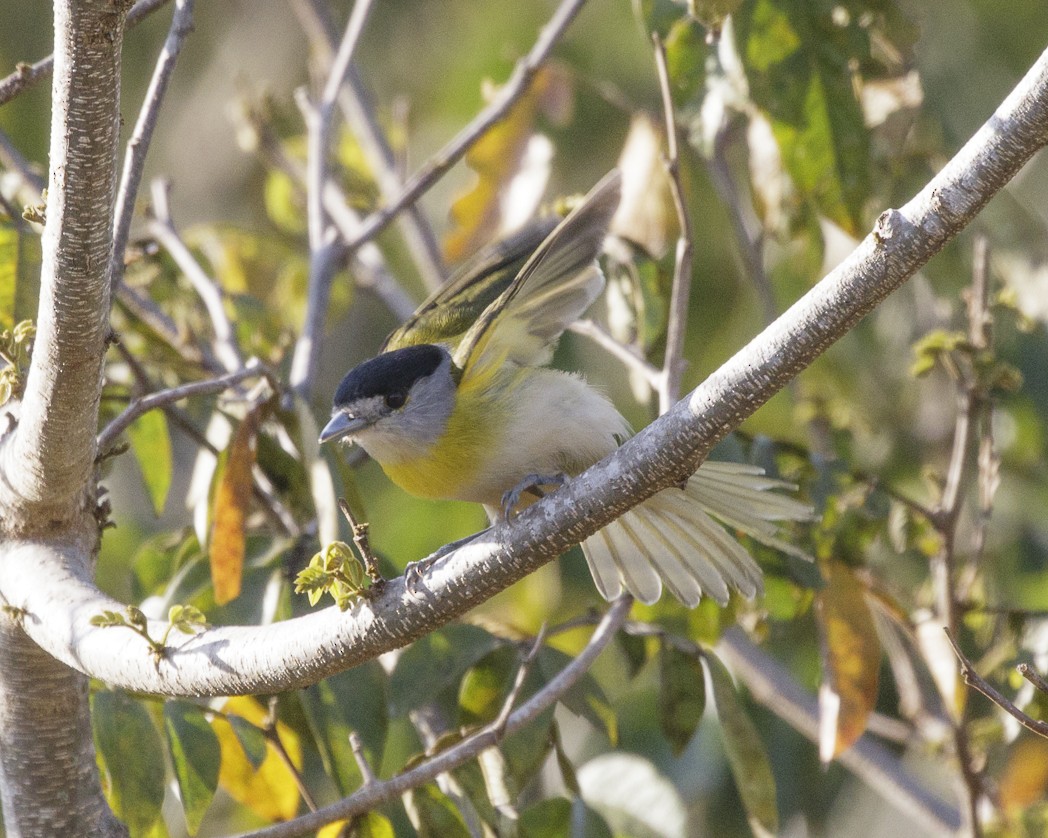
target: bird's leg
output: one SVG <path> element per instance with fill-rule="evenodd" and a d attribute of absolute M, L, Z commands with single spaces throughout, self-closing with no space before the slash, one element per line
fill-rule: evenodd
<path fill-rule="evenodd" d="M 478 538 L 488 532 L 490 528 L 446 544 L 431 554 L 417 561 L 406 564 L 404 572 L 406 589 L 411 593 L 415 593 L 424 573 L 430 569 L 435 562 Z"/>
<path fill-rule="evenodd" d="M 565 485 L 569 479 L 565 473 L 561 472 L 553 475 L 533 474 L 526 475 L 516 486 L 502 494 L 502 509 L 503 519 L 507 521 L 525 493 L 533 494 L 537 499 L 544 497 L 545 493 L 542 487 L 547 486 L 555 486 L 559 487 Z"/>

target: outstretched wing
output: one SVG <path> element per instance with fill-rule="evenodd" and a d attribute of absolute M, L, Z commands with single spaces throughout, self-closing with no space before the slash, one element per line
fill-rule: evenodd
<path fill-rule="evenodd" d="M 458 268 L 445 284 L 426 300 L 410 318 L 387 337 L 380 351 L 385 352 L 422 343 L 444 343 L 454 347 L 490 304 L 507 289 L 531 255 L 555 228 L 559 219 L 547 218 L 532 222 L 520 231 L 483 248 Z"/>
<path fill-rule="evenodd" d="M 619 203 L 621 176 L 616 169 L 603 178 L 584 199 L 549 235 L 527 261 L 508 287 L 487 307 L 462 339 L 452 357 L 466 377 L 471 368 L 510 361 L 522 365 L 536 365 L 548 362 L 556 342 L 564 330 L 585 311 L 603 289 L 604 279 L 596 260 L 612 217 Z"/>

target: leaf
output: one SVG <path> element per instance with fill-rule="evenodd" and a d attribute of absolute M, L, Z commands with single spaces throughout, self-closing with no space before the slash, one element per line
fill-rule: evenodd
<path fill-rule="evenodd" d="M 167 740 L 189 833 L 196 834 L 217 788 L 220 763 L 219 741 L 200 709 L 194 705 L 178 701 L 169 701 L 164 703 L 164 723 Z"/>
<path fill-rule="evenodd" d="M 160 818 L 164 794 L 165 772 L 161 739 L 146 709 L 137 701 L 122 692 L 104 691 L 91 695 L 91 711 L 94 741 L 106 796 L 115 815 L 127 824 L 132 836 L 145 834 Z"/>
<path fill-rule="evenodd" d="M 837 561 L 826 561 L 820 566 L 827 584 L 815 594 L 815 615 L 819 632 L 824 676 L 819 693 L 819 752 L 822 763 L 828 763 L 852 745 L 863 733 L 876 703 L 881 655 L 881 648 L 872 614 L 865 600 L 863 586 L 849 567 Z"/>
<path fill-rule="evenodd" d="M 694 656 L 683 653 L 670 644 L 664 643 L 660 646 L 659 657 L 660 678 L 659 717 L 660 726 L 668 740 L 674 755 L 680 756 L 691 740 L 705 709 L 705 680 L 701 664 Z"/>
<path fill-rule="evenodd" d="M 459 680 L 466 670 L 492 650 L 499 642 L 494 636 L 476 626 L 457 624 L 448 626 L 415 642 L 399 658 L 390 679 L 390 715 L 400 716 L 428 701 Z"/>
<path fill-rule="evenodd" d="M 218 784 L 234 799 L 269 822 L 287 820 L 295 816 L 298 810 L 300 797 L 293 774 L 272 746 L 266 744 L 266 755 L 257 768 L 246 755 L 240 739 L 229 722 L 217 716 L 213 723 L 213 729 L 218 738 L 221 751 L 221 765 Z M 244 696 L 231 698 L 223 705 L 223 713 L 242 717 L 245 721 L 257 726 L 263 723 L 266 711 L 255 699 Z M 294 765 L 301 770 L 302 750 L 298 735 L 283 722 L 277 721 L 277 732 Z"/>
<path fill-rule="evenodd" d="M 354 730 L 360 737 L 368 762 L 377 769 L 382 760 L 388 721 L 386 711 L 387 676 L 379 663 L 372 661 L 323 680 L 299 693 L 300 702 L 327 772 L 334 780 L 343 796 L 359 787 L 362 779 L 349 743 L 349 733 Z"/>
<path fill-rule="evenodd" d="M 521 814 L 519 826 L 519 838 L 561 838 L 566 835 L 575 838 L 612 838 L 612 832 L 607 823 L 598 813 L 588 806 L 580 799 L 550 798 L 533 805 Z"/>
<path fill-rule="evenodd" d="M 492 721 L 498 716 L 514 679 L 516 671 L 520 664 L 520 657 L 515 648 L 508 645 L 496 648 L 467 671 L 460 684 L 458 698 L 460 726 L 485 724 Z"/>
<path fill-rule="evenodd" d="M 757 0 L 739 20 L 740 38 L 753 100 L 768 117 L 786 168 L 798 189 L 819 211 L 854 236 L 861 229 L 863 204 L 869 193 L 869 137 L 853 82 L 853 68 L 857 65 L 871 69 L 869 35 L 860 24 L 857 13 L 843 24 L 834 17 L 831 5 L 810 4 L 801 0 Z"/>
<path fill-rule="evenodd" d="M 36 317 L 41 260 L 41 238 L 20 220 L 0 217 L 0 329 L 13 327 L 18 322 Z"/>
<path fill-rule="evenodd" d="M 353 819 L 346 831 L 341 833 L 337 832 L 332 833 L 332 838 L 373 838 L 396 838 L 394 829 L 390 820 L 380 813 L 374 812 L 368 812 Z M 325 830 L 321 830 L 318 834 L 318 838 L 322 838 Z"/>
<path fill-rule="evenodd" d="M 470 838 L 470 832 L 462 816 L 451 800 L 433 783 L 428 783 L 405 794 L 405 805 L 409 816 L 420 838 Z"/>
<path fill-rule="evenodd" d="M 233 715 L 225 719 L 230 725 L 247 759 L 255 769 L 259 768 L 267 757 L 267 743 L 261 730 L 257 727 L 239 716 Z"/>
<path fill-rule="evenodd" d="M 711 652 L 705 651 L 704 658 L 721 727 L 725 751 L 752 829 L 760 837 L 776 835 L 778 828 L 775 782 L 766 752 L 753 724 L 739 702 L 731 677 L 721 661 Z"/>
<path fill-rule="evenodd" d="M 1035 737 L 1025 736 L 1018 739 L 1011 748 L 1005 765 L 999 776 L 998 791 L 1001 809 L 1013 817 L 1021 817 L 1024 810 L 1044 799 L 1048 788 L 1048 741 Z"/>
<path fill-rule="evenodd" d="M 252 469 L 255 458 L 255 439 L 259 413 L 253 410 L 238 426 L 228 447 L 221 456 L 216 473 L 217 484 L 214 499 L 212 517 L 213 522 L 209 548 L 209 557 L 216 604 L 223 605 L 236 598 L 241 590 L 246 537 L 245 523 L 250 504 L 252 491 Z"/>
<path fill-rule="evenodd" d="M 162 410 L 151 410 L 134 422 L 128 430 L 131 447 L 138 464 L 155 512 L 159 518 L 163 513 L 172 477 L 172 452 L 166 418 Z"/>
<path fill-rule="evenodd" d="M 494 124 L 465 155 L 465 162 L 478 175 L 473 186 L 453 202 L 449 213 L 452 224 L 444 244 L 445 257 L 453 263 L 470 255 L 500 231 L 506 210 L 501 199 L 513 191 L 506 188 L 520 170 L 529 152 L 536 120 L 541 113 L 556 119 L 570 106 L 571 84 L 566 74 L 546 64 L 535 75 L 528 90 L 517 101 L 503 119 Z"/>
<path fill-rule="evenodd" d="M 613 752 L 593 758 L 579 769 L 578 778 L 582 791 L 582 799 L 605 819 L 616 835 L 643 836 L 681 836 L 689 834 L 687 809 L 677 789 L 650 761 L 636 754 Z"/>

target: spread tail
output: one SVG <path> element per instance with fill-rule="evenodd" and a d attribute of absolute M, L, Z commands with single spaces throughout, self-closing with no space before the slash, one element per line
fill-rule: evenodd
<path fill-rule="evenodd" d="M 694 607 L 705 594 L 726 605 L 731 587 L 750 599 L 763 591 L 762 572 L 753 558 L 713 517 L 763 543 L 794 555 L 809 558 L 804 552 L 778 538 L 776 521 L 812 519 L 812 507 L 771 489 L 793 489 L 792 484 L 766 476 L 759 467 L 727 462 L 707 462 L 690 478 L 685 489 L 666 489 L 624 514 L 581 544 L 598 591 L 607 599 L 614 599 L 625 589 L 642 602 L 650 604 L 659 599 L 663 585 L 686 606 Z"/>

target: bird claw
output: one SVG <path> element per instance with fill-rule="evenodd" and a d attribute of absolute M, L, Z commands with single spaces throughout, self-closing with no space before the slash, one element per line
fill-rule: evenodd
<path fill-rule="evenodd" d="M 542 486 L 555 486 L 560 487 L 566 484 L 569 478 L 564 472 L 550 475 L 536 474 L 530 474 L 526 476 L 515 486 L 502 495 L 502 510 L 503 520 L 509 521 L 512 513 L 525 493 L 529 492 L 540 498 L 545 496 Z"/>
<path fill-rule="evenodd" d="M 422 582 L 423 575 L 429 571 L 435 563 L 464 545 L 474 540 L 488 530 L 459 539 L 445 545 L 429 555 L 417 561 L 408 563 L 404 568 L 405 587 L 409 594 L 416 597 L 422 597 L 419 586 Z"/>

